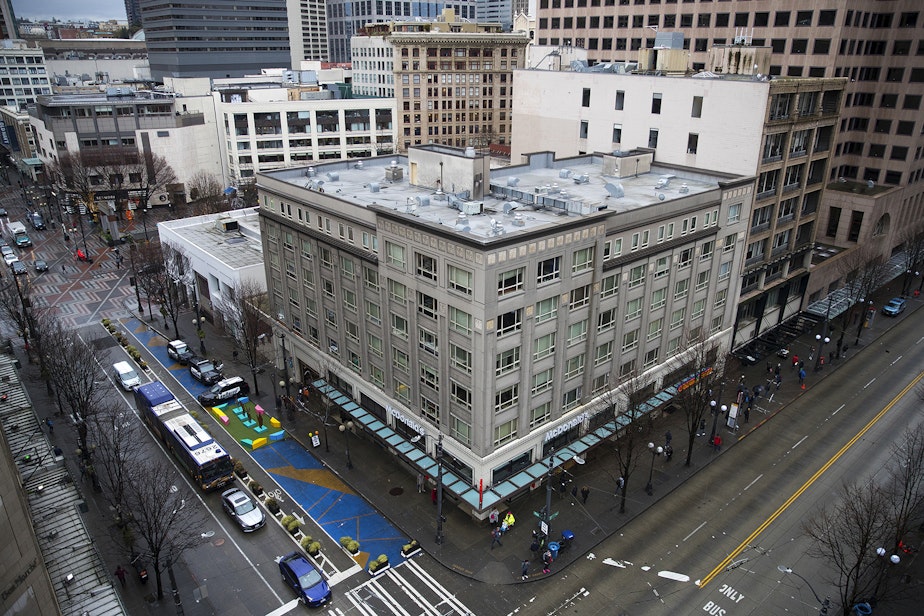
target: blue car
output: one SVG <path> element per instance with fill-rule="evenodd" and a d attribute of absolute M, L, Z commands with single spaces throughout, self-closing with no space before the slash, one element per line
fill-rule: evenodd
<path fill-rule="evenodd" d="M 882 311 L 883 314 L 889 316 L 896 316 L 903 312 L 906 305 L 906 301 L 898 296 L 890 300 L 883 306 Z"/>
<path fill-rule="evenodd" d="M 293 552 L 280 558 L 278 562 L 281 574 L 285 583 L 295 590 L 301 600 L 309 607 L 318 607 L 328 602 L 332 594 L 329 586 L 320 573 L 305 557 L 297 552 Z"/>

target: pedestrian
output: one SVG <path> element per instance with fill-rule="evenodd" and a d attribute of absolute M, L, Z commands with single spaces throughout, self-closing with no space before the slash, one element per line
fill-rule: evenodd
<path fill-rule="evenodd" d="M 431 489 L 431 500 L 434 505 L 437 505 L 438 499 L 437 490 L 435 487 Z"/>
<path fill-rule="evenodd" d="M 700 421 L 699 430 L 697 434 L 697 436 L 705 436 L 706 423 L 705 419 L 701 419 Z"/>
<path fill-rule="evenodd" d="M 258 425 L 261 429 L 263 426 L 263 421 L 264 409 L 259 405 L 256 406 L 256 412 Z"/>
<path fill-rule="evenodd" d="M 505 516 L 503 522 L 507 525 L 508 529 L 513 527 L 515 523 L 515 518 L 511 511 L 508 511 Z"/>
<path fill-rule="evenodd" d="M 766 363 L 767 375 L 771 374 L 772 372 L 773 371 L 771 362 L 768 360 Z"/>
<path fill-rule="evenodd" d="M 671 445 L 667 444 L 664 449 L 664 454 L 667 461 L 668 461 L 672 458 L 673 452 Z"/>
<path fill-rule="evenodd" d="M 670 445 L 672 441 L 672 434 L 670 430 L 668 430 L 665 434 L 665 441 L 667 445 Z"/>
<path fill-rule="evenodd" d="M 799 368 L 801 369 L 804 368 L 804 361 L 800 360 L 799 364 Z"/>
<path fill-rule="evenodd" d="M 123 589 L 126 585 L 126 570 L 121 567 L 121 565 L 118 565 L 114 573 L 121 583 Z"/>
<path fill-rule="evenodd" d="M 777 377 L 780 376 L 781 372 L 781 363 L 778 363 L 775 369 L 775 374 Z"/>
<path fill-rule="evenodd" d="M 521 579 L 525 581 L 528 577 L 529 565 L 530 564 L 528 559 L 524 559 L 521 563 Z"/>
<path fill-rule="evenodd" d="M 416 485 L 418 494 L 423 493 L 425 488 L 425 481 L 423 473 L 418 473 L 417 476 Z"/>
<path fill-rule="evenodd" d="M 716 435 L 713 440 L 713 446 L 715 451 L 718 452 L 721 450 L 722 443 L 722 439 L 720 435 Z"/>
<path fill-rule="evenodd" d="M 581 489 L 580 493 L 581 491 L 582 504 L 586 504 L 587 501 L 590 493 L 590 491 L 589 487 L 585 485 Z"/>
<path fill-rule="evenodd" d="M 749 422 L 749 418 L 750 412 L 752 405 L 752 403 L 749 403 L 744 409 L 744 423 L 748 423 Z"/>
<path fill-rule="evenodd" d="M 832 351 L 830 352 L 829 353 L 829 361 L 832 362 L 833 362 L 834 356 L 834 352 Z"/>
<path fill-rule="evenodd" d="M 489 522 L 493 528 L 498 525 L 499 517 L 499 511 L 494 507 L 489 514 Z"/>
<path fill-rule="evenodd" d="M 54 428 L 52 420 L 49 418 L 47 418 L 44 420 L 49 432 L 49 434 L 53 434 L 54 432 Z"/>
<path fill-rule="evenodd" d="M 493 528 L 491 532 L 492 541 L 491 542 L 491 550 L 493 550 L 495 544 L 502 546 L 502 542 L 500 541 L 501 535 L 501 530 L 497 528 Z"/>
<path fill-rule="evenodd" d="M 809 361 L 812 361 L 814 358 L 815 351 L 815 347 L 813 345 L 811 348 L 810 346 L 809 358 L 808 356 Z"/>
<path fill-rule="evenodd" d="M 794 369 L 795 368 L 798 366 L 800 360 L 798 355 L 793 355 L 792 365 Z"/>
<path fill-rule="evenodd" d="M 623 492 L 625 485 L 625 480 L 623 476 L 621 476 L 617 479 L 616 484 L 616 493 L 618 494 Z"/>
<path fill-rule="evenodd" d="M 553 561 L 553 557 L 552 556 L 551 551 L 547 550 L 543 554 L 542 558 L 543 564 L 543 573 L 549 574 L 550 570 L 550 567 Z"/>
<path fill-rule="evenodd" d="M 779 390 L 781 386 L 782 380 L 781 376 L 778 372 L 775 377 L 775 381 L 774 381 L 777 387 L 777 390 Z"/>
<path fill-rule="evenodd" d="M 804 384 L 804 380 L 806 376 L 806 372 L 805 372 L 804 368 L 800 368 L 799 373 L 799 380 L 800 386 Z"/>

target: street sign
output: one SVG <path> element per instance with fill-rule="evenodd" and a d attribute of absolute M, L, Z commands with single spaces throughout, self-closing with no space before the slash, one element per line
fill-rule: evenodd
<path fill-rule="evenodd" d="M 315 433 L 311 435 L 311 437 L 312 445 L 316 448 L 320 446 L 321 444 L 320 438 L 318 433 L 316 431 Z"/>
<path fill-rule="evenodd" d="M 548 536 L 549 529 L 548 525 L 545 521 L 541 521 L 540 524 L 540 530 L 542 534 Z"/>

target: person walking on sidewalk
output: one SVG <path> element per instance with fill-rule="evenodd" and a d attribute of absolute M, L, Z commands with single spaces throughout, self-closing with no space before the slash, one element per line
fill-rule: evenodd
<path fill-rule="evenodd" d="M 585 485 L 581 488 L 580 493 L 581 491 L 582 504 L 586 504 L 587 501 L 590 493 L 590 491 L 589 487 Z"/>
<path fill-rule="evenodd" d="M 804 368 L 800 368 L 799 371 L 799 382 L 800 386 L 804 386 L 804 382 L 806 375 Z"/>
<path fill-rule="evenodd" d="M 497 528 L 493 528 L 491 532 L 491 537 L 492 539 L 490 549 L 493 550 L 495 544 L 502 546 L 501 537 L 501 530 Z"/>
<path fill-rule="evenodd" d="M 546 550 L 543 554 L 542 558 L 543 564 L 543 568 L 542 572 L 546 574 L 550 573 L 550 567 L 552 563 L 553 559 L 552 555 L 550 550 Z"/>
<path fill-rule="evenodd" d="M 424 492 L 425 485 L 424 476 L 422 473 L 418 473 L 417 476 L 416 484 L 418 495 Z"/>
<path fill-rule="evenodd" d="M 521 563 L 521 579 L 525 581 L 528 577 L 529 565 L 530 563 L 528 559 L 524 559 Z"/>
<path fill-rule="evenodd" d="M 126 570 L 121 567 L 121 565 L 118 565 L 114 573 L 121 583 L 123 589 L 126 585 Z"/>
<path fill-rule="evenodd" d="M 54 433 L 54 428 L 52 420 L 50 418 L 46 418 L 44 421 L 48 429 L 49 433 L 49 434 L 53 435 Z"/>

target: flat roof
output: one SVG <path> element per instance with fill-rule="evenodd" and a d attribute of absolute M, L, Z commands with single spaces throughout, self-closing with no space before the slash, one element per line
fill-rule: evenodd
<path fill-rule="evenodd" d="M 443 193 L 434 186 L 411 185 L 407 171 L 409 161 L 407 156 L 393 156 L 363 159 L 361 166 L 356 160 L 261 172 L 262 175 L 311 191 L 316 190 L 358 207 L 378 206 L 478 238 L 498 238 L 605 212 L 627 212 L 657 204 L 690 197 L 718 189 L 720 181 L 729 181 L 733 176 L 690 169 L 685 170 L 653 164 L 649 172 L 619 178 L 604 171 L 604 154 L 594 154 L 553 161 L 551 155 L 536 163 L 491 169 L 490 192 L 480 199 L 471 200 L 462 191 Z M 451 150 L 450 155 L 462 156 L 462 151 L 444 146 L 425 146 L 432 152 Z M 403 168 L 400 179 L 386 181 L 386 171 L 396 167 Z M 628 157 L 626 164 L 634 167 L 633 159 Z"/>
<path fill-rule="evenodd" d="M 205 215 L 157 223 L 158 227 L 167 229 L 184 241 L 184 246 L 193 247 L 213 257 L 230 268 L 235 270 L 263 264 L 263 255 L 260 237 L 257 207 Z M 233 221 L 237 223 L 238 229 L 225 230 L 222 221 Z"/>

